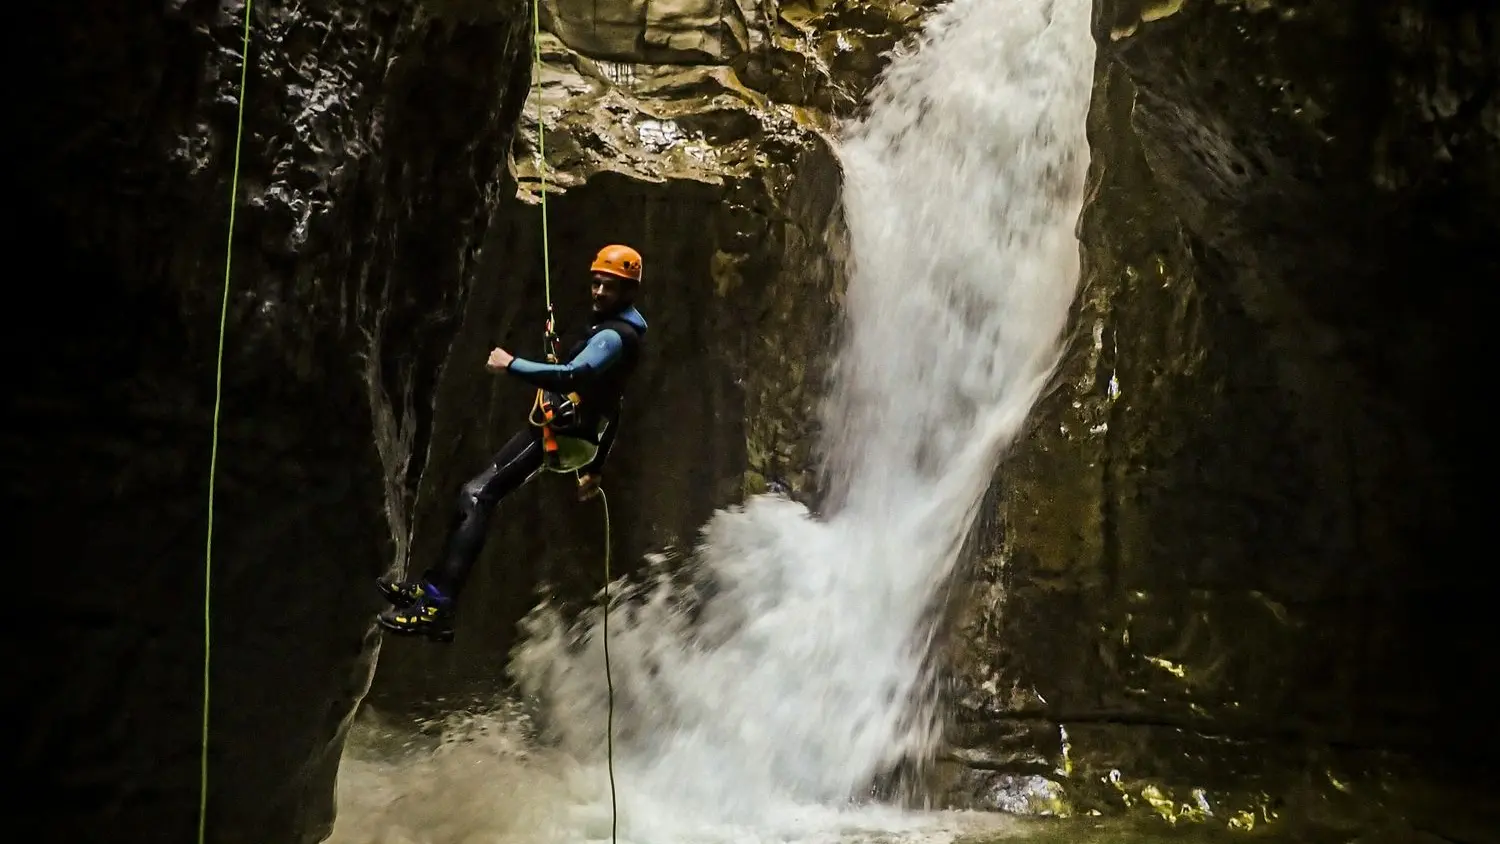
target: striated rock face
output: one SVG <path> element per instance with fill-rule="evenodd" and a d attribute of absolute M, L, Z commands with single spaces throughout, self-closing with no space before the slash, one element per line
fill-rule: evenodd
<path fill-rule="evenodd" d="M 1358 805 L 1380 804 L 1467 841 L 1497 742 L 1491 714 L 1497 660 L 1483 645 L 1489 596 L 1474 587 L 1468 561 L 1485 545 L 1475 444 L 1484 441 L 1469 397 L 1483 392 L 1480 289 L 1500 274 L 1500 95 L 1500 13 L 1473 3 L 1397 2 L 1144 4 L 1121 1 L 1096 4 L 1100 62 L 1092 127 L 1095 193 L 1081 226 L 1088 280 L 1058 391 L 1036 412 L 1034 433 L 1002 470 L 989 546 L 959 628 L 956 742 L 970 770 L 953 785 L 960 799 L 984 805 L 1026 803 L 1053 811 L 1125 806 L 1242 827 L 1293 816 L 1350 819 Z M 1419 781 L 1470 786 L 1432 798 Z M 1030 778 L 1038 774 L 1064 782 L 1066 797 Z"/>

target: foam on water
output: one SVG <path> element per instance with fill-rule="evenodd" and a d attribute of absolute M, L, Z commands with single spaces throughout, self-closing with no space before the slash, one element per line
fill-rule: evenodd
<path fill-rule="evenodd" d="M 623 839 L 642 842 L 858 841 L 859 829 L 941 835 L 944 815 L 909 816 L 876 806 L 850 807 L 894 764 L 929 753 L 937 739 L 929 657 L 936 601 L 950 577 L 984 491 L 1055 366 L 1080 267 L 1075 230 L 1089 157 L 1084 128 L 1093 77 L 1088 0 L 954 0 L 930 18 L 920 49 L 893 62 L 874 94 L 868 119 L 846 127 L 841 147 L 851 251 L 846 320 L 825 408 L 821 452 L 831 507 L 820 520 L 781 496 L 761 496 L 714 516 L 682 574 L 637 587 L 610 610 L 610 650 L 616 690 L 616 763 Z M 558 837 L 506 838 L 501 827 L 478 824 L 473 841 L 571 841 L 608 835 L 608 787 L 601 773 L 606 693 L 597 615 L 568 626 L 546 605 L 528 617 L 528 638 L 512 659 L 512 676 L 539 705 L 553 748 L 546 757 L 501 761 L 467 747 L 417 772 L 394 768 L 374 792 L 427 789 L 443 763 L 457 766 L 453 784 L 485 818 L 527 804 L 527 836 L 555 828 Z M 376 770 L 345 766 L 340 782 Z M 471 840 L 460 835 L 378 840 Z M 475 785 L 487 776 L 507 786 Z"/>
<path fill-rule="evenodd" d="M 352 733 L 338 776 L 338 822 L 327 844 L 579 844 L 610 841 L 610 823 L 607 772 L 600 766 L 536 747 L 524 730 L 525 718 L 508 707 L 497 712 L 451 718 L 438 741 L 381 723 L 368 712 Z M 631 791 L 631 819 L 621 818 L 618 844 L 927 844 L 953 844 L 970 833 L 1014 833 L 1013 823 L 999 816 L 975 813 L 910 814 L 878 806 L 853 811 L 821 806 L 787 807 L 751 823 L 739 823 L 707 815 L 683 813 L 665 801 Z M 628 771 L 616 771 L 623 787 L 630 788 Z"/>

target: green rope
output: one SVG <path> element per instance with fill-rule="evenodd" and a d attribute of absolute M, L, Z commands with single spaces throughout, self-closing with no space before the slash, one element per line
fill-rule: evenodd
<path fill-rule="evenodd" d="M 601 485 L 599 492 L 604 508 L 605 530 L 604 579 L 602 633 L 604 660 L 608 694 L 607 715 L 607 765 L 609 776 L 611 804 L 611 842 L 616 840 L 618 819 L 613 762 L 613 737 L 614 691 L 609 651 L 609 629 L 608 620 L 610 612 L 609 587 L 611 582 L 610 553 L 612 543 L 608 499 Z"/>
<path fill-rule="evenodd" d="M 540 0 L 534 0 L 532 5 L 534 67 L 533 72 L 533 84 L 535 89 L 537 113 L 537 168 L 541 186 L 540 201 L 541 211 L 544 287 L 549 320 L 549 329 L 551 328 L 552 306 L 550 291 L 550 266 L 546 172 L 542 93 L 541 80 L 542 65 L 540 41 L 541 34 L 540 21 Z"/>
<path fill-rule="evenodd" d="M 208 788 L 211 651 L 211 596 L 214 508 L 220 420 L 222 401 L 223 365 L 233 254 L 233 238 L 236 220 L 238 177 L 240 168 L 249 52 L 252 0 L 246 0 L 242 42 L 242 61 L 237 108 L 237 121 L 230 196 L 230 204 L 216 366 L 215 394 L 209 471 L 203 614 L 203 666 L 202 725 L 200 767 L 200 792 L 198 830 L 198 844 L 205 842 Z"/>
<path fill-rule="evenodd" d="M 537 113 L 537 169 L 540 182 L 540 206 L 541 214 L 544 288 L 548 319 L 548 340 L 553 339 L 553 308 L 550 290 L 550 235 L 548 225 L 547 191 L 542 89 L 541 82 L 542 64 L 541 53 L 540 0 L 532 0 L 533 42 L 533 83 L 535 92 Z M 611 841 L 616 841 L 618 814 L 613 758 L 613 736 L 614 692 L 610 662 L 608 633 L 611 529 L 608 500 L 601 486 L 598 492 L 603 503 L 605 523 L 605 545 L 602 637 L 608 697 L 607 732 L 607 763 L 611 802 Z"/>

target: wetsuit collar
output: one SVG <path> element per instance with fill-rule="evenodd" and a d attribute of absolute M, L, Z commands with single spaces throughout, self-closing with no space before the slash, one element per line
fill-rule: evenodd
<path fill-rule="evenodd" d="M 640 333 L 644 334 L 647 328 L 647 324 L 642 314 L 632 305 L 626 305 L 606 313 L 596 313 L 591 311 L 591 326 L 595 326 L 607 320 L 617 320 L 622 321 L 632 326 Z"/>

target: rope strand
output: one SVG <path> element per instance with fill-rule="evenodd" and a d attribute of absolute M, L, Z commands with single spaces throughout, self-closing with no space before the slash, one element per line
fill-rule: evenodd
<path fill-rule="evenodd" d="M 541 78 L 542 64 L 541 55 L 540 0 L 533 0 L 532 7 L 534 67 L 533 78 L 537 111 L 537 152 L 536 163 L 541 187 L 540 198 L 541 214 L 544 287 L 548 317 L 548 329 L 552 329 L 553 310 L 550 289 L 550 264 L 546 172 L 542 93 Z"/>
<path fill-rule="evenodd" d="M 211 628 L 211 600 L 214 509 L 220 422 L 222 403 L 223 365 L 233 261 L 233 248 L 244 119 L 250 40 L 250 25 L 253 0 L 245 3 L 242 43 L 242 60 L 237 108 L 237 119 L 231 180 L 229 216 L 216 364 L 215 390 L 208 489 L 203 608 L 202 732 L 200 750 L 200 794 L 197 841 L 202 844 L 206 841 L 206 813 L 207 809 L 210 726 Z"/>
<path fill-rule="evenodd" d="M 609 778 L 611 807 L 611 841 L 616 841 L 618 817 L 613 760 L 613 737 L 614 691 L 609 650 L 609 630 L 611 567 L 611 532 L 609 506 L 605 492 L 601 486 L 598 491 L 604 507 L 605 534 L 603 609 L 602 632 L 603 649 L 607 687 L 607 766 Z"/>
<path fill-rule="evenodd" d="M 556 345 L 553 307 L 550 289 L 550 237 L 548 225 L 547 188 L 545 150 L 545 131 L 541 80 L 542 66 L 541 53 L 540 0 L 532 0 L 533 43 L 533 82 L 537 113 L 537 148 L 536 163 L 540 184 L 540 202 L 542 237 L 542 265 L 547 316 L 545 346 L 549 359 L 556 358 Z M 608 632 L 611 530 L 608 500 L 601 486 L 598 492 L 603 502 L 605 522 L 605 547 L 602 636 L 608 697 L 607 732 L 606 740 L 611 809 L 611 842 L 617 838 L 618 815 L 616 789 L 613 761 L 613 733 L 614 693 L 610 661 Z M 541 391 L 537 392 L 537 402 L 541 401 Z M 534 419 L 536 409 L 535 404 L 531 413 Z"/>

